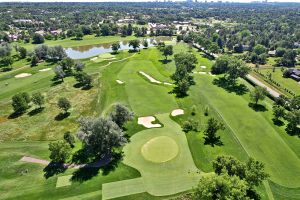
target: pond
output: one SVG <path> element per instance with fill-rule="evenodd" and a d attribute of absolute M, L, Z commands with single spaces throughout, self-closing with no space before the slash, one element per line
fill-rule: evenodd
<path fill-rule="evenodd" d="M 74 47 L 67 48 L 65 49 L 66 53 L 70 58 L 75 59 L 82 59 L 92 57 L 97 55 L 100 54 L 112 52 L 111 45 L 113 43 L 107 43 L 103 44 L 90 45 Z M 153 46 L 159 42 L 160 41 L 171 41 L 172 39 L 172 37 L 157 37 L 153 38 L 147 38 L 148 44 L 149 47 Z M 131 47 L 129 47 L 129 41 L 123 41 L 121 42 L 120 43 L 120 49 L 118 50 L 128 50 L 133 48 Z M 143 48 L 143 45 L 140 45 L 140 48 Z M 142 40 L 141 38 L 141 42 L 142 44 Z"/>

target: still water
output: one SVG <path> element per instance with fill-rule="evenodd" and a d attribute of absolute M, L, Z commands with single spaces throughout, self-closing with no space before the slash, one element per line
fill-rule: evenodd
<path fill-rule="evenodd" d="M 66 53 L 70 58 L 75 59 L 82 59 L 91 57 L 96 56 L 96 55 L 105 53 L 112 52 L 111 45 L 113 43 L 106 43 L 104 44 L 89 45 L 83 46 L 73 47 L 67 48 L 65 49 Z M 172 37 L 157 37 L 153 38 L 147 38 L 148 44 L 149 47 L 153 46 L 156 44 L 161 41 L 168 41 L 172 40 Z M 133 48 L 131 47 L 129 47 L 129 41 L 123 41 L 121 42 L 120 43 L 120 49 L 118 50 L 128 50 Z M 143 48 L 143 46 L 144 45 L 140 45 L 140 48 Z M 142 40 L 141 39 L 141 44 L 142 44 Z"/>

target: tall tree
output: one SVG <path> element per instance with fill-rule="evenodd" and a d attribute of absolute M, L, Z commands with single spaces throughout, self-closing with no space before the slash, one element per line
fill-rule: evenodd
<path fill-rule="evenodd" d="M 42 104 L 43 106 L 45 102 L 44 96 L 39 92 L 37 92 L 33 94 L 32 97 L 32 102 L 37 105 L 40 107 L 38 108 L 42 108 Z"/>
<path fill-rule="evenodd" d="M 165 60 L 167 60 L 167 56 L 169 56 L 173 55 L 173 46 L 172 45 L 168 45 L 163 48 L 162 49 L 163 55 L 165 56 Z"/>
<path fill-rule="evenodd" d="M 213 144 L 219 143 L 220 136 L 217 136 L 216 134 L 218 130 L 224 130 L 225 128 L 224 124 L 220 122 L 214 118 L 210 118 L 208 121 L 207 126 L 204 132 L 205 137 L 205 143 L 208 144 L 215 145 Z"/>
<path fill-rule="evenodd" d="M 19 93 L 13 96 L 12 99 L 12 104 L 14 111 L 14 112 L 19 114 L 24 112 L 29 108 L 30 98 L 29 94 L 25 92 L 21 93 Z"/>
<path fill-rule="evenodd" d="M 100 117 L 101 118 L 80 118 L 79 122 L 80 124 L 80 128 L 78 132 L 78 137 L 82 142 L 85 149 L 89 152 L 91 156 L 96 157 L 103 157 L 112 153 L 113 153 L 114 149 L 118 147 L 123 146 L 127 141 L 122 131 L 118 125 L 114 122 L 112 120 Z"/>
<path fill-rule="evenodd" d="M 267 94 L 267 92 L 266 88 L 258 86 L 256 86 L 254 90 L 250 92 L 250 96 L 251 100 L 256 104 L 254 105 L 257 105 L 259 100 L 264 100 Z"/>
<path fill-rule="evenodd" d="M 120 49 L 120 43 L 118 42 L 114 42 L 116 43 L 113 43 L 111 47 L 113 52 L 116 54 L 117 52 L 118 54 L 118 50 Z"/>
<path fill-rule="evenodd" d="M 140 45 L 140 41 L 138 40 L 133 40 L 129 41 L 129 46 L 131 46 L 134 50 L 134 51 L 138 50 L 136 49 L 139 48 Z"/>
<path fill-rule="evenodd" d="M 71 149 L 69 145 L 64 141 L 58 141 L 54 142 L 50 142 L 49 145 L 50 154 L 50 158 L 52 162 L 62 163 L 66 162 L 66 160 L 70 157 L 71 153 Z"/>
<path fill-rule="evenodd" d="M 65 113 L 67 113 L 70 108 L 71 108 L 71 104 L 69 100 L 67 98 L 63 97 L 61 97 L 60 99 L 59 97 L 57 104 L 58 108 L 62 109 L 64 112 Z"/>
<path fill-rule="evenodd" d="M 134 113 L 130 111 L 127 107 L 121 104 L 116 104 L 114 110 L 110 115 L 111 119 L 121 128 L 126 122 L 132 120 L 134 115 Z"/>

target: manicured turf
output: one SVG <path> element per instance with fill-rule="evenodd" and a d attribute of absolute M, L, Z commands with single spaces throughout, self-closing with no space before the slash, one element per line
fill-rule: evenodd
<path fill-rule="evenodd" d="M 50 46 L 59 45 L 60 45 L 65 48 L 69 47 L 73 47 L 80 46 L 98 44 L 105 43 L 109 43 L 119 41 L 123 41 L 135 39 L 137 37 L 133 36 L 124 37 L 118 36 L 103 36 L 97 37 L 94 35 L 85 35 L 82 40 L 75 40 L 72 38 L 67 38 L 63 40 L 60 39 L 56 40 L 45 40 L 45 43 L 43 43 Z M 14 44 L 19 44 L 19 45 L 24 47 L 28 49 L 28 50 L 32 50 L 35 46 L 38 46 L 36 44 L 26 43 L 28 44 L 21 43 L 17 43 L 17 42 Z"/>
<path fill-rule="evenodd" d="M 287 187 L 295 187 L 300 186 L 300 181 L 298 177 L 295 177 L 295 174 L 300 174 L 300 161 L 297 155 L 280 136 L 276 131 L 272 124 L 271 124 L 264 118 L 260 112 L 256 112 L 248 106 L 248 94 L 241 96 L 231 93 L 229 93 L 223 89 L 216 86 L 211 83 L 213 78 L 209 76 L 201 76 L 196 79 L 200 90 L 201 90 L 204 97 L 208 99 L 211 106 L 215 108 L 217 112 L 221 115 L 224 120 L 230 127 L 248 154 L 265 163 L 267 171 L 269 172 L 273 181 Z M 215 98 L 217 93 L 219 98 Z"/>
<path fill-rule="evenodd" d="M 140 70 L 161 81 L 172 82 L 169 77 L 175 70 L 174 60 L 163 65 L 164 58 L 156 48 L 150 48 L 135 54 L 122 51 L 116 55 L 116 61 L 131 56 L 129 59 L 113 63 L 107 66 L 108 60 L 98 63 L 85 59 L 86 65 L 85 71 L 94 76 L 94 87 L 89 90 L 82 90 L 74 87 L 75 81 L 73 77 L 66 78 L 64 84 L 52 85 L 53 71 L 41 72 L 37 70 L 56 66 L 49 63 L 43 63 L 33 68 L 26 68 L 0 75 L 0 83 L 1 87 L 0 100 L 1 113 L 0 118 L 0 140 L 5 140 L 0 145 L 0 193 L 2 199 L 61 199 L 65 198 L 74 199 L 100 199 L 103 191 L 103 198 L 116 197 L 120 199 L 164 199 L 165 195 L 169 195 L 188 190 L 195 186 L 200 175 L 209 174 L 212 170 L 211 162 L 216 156 L 224 154 L 234 156 L 243 161 L 248 158 L 247 153 L 266 164 L 266 168 L 275 184 L 269 183 L 275 199 L 294 199 L 299 189 L 290 189 L 299 186 L 299 165 L 300 145 L 299 138 L 288 136 L 284 130 L 284 126 L 280 127 L 274 126 L 272 121 L 271 100 L 267 99 L 263 102 L 267 109 L 263 112 L 255 112 L 248 105 L 249 101 L 249 94 L 239 96 L 228 92 L 212 83 L 214 76 L 195 74 L 196 85 L 191 87 L 188 98 L 176 99 L 174 95 L 169 93 L 173 87 L 153 84 L 138 74 Z M 112 171 L 108 174 L 100 172 L 92 178 L 81 183 L 74 181 L 72 185 L 56 188 L 57 178 L 72 175 L 76 170 L 69 170 L 57 176 L 55 175 L 47 179 L 44 178 L 43 166 L 17 161 L 24 155 L 45 159 L 49 156 L 48 146 L 49 140 L 61 139 L 64 132 L 69 131 L 75 134 L 78 126 L 76 121 L 79 116 L 97 116 L 107 114 L 116 102 L 124 103 L 136 113 L 135 120 L 126 126 L 131 141 L 124 149 L 125 156 L 124 161 L 125 165 L 121 163 Z M 44 111 L 32 116 L 26 114 L 13 120 L 6 117 L 12 112 L 10 100 L 11 96 L 20 91 L 27 91 L 31 94 L 35 91 L 41 91 L 46 95 L 47 99 Z M 168 137 L 175 141 L 178 147 L 178 155 L 166 162 L 159 163 L 145 159 L 141 153 L 143 146 L 156 137 Z M 214 117 L 224 122 L 227 129 L 217 132 L 221 137 L 222 145 L 216 146 L 204 145 L 203 132 L 209 117 Z M 56 106 L 58 96 L 66 96 L 72 103 L 71 116 L 61 121 L 54 120 L 55 116 L 60 112 Z M 145 130 L 142 126 L 137 125 L 137 116 L 154 115 L 164 125 L 162 128 Z M 200 132 L 183 133 L 180 126 L 186 119 L 193 119 L 199 123 Z M 193 49 L 199 61 L 196 70 L 208 72 L 213 62 L 205 58 Z M 181 108 L 185 111 L 184 115 L 170 118 L 169 113 L 175 108 Z M 181 43 L 174 46 L 175 53 L 188 50 L 187 45 Z M 23 79 L 15 79 L 14 76 L 20 73 L 30 73 L 34 75 Z M 262 199 L 267 199 L 263 185 L 257 189 L 262 195 Z M 155 157 L 150 151 L 150 157 L 161 161 L 163 154 Z M 204 116 L 204 110 L 207 105 L 210 109 L 209 116 Z M 196 105 L 196 115 L 191 115 L 192 106 Z M 117 78 L 124 81 L 123 85 L 116 83 Z M 20 140 L 29 142 L 10 142 L 6 140 Z M 203 65 L 207 66 L 206 70 L 199 67 Z M 2 196 L 1 188 L 6 192 Z M 253 87 L 244 82 L 249 88 Z M 194 173 L 201 170 L 200 174 Z M 31 107 L 29 112 L 35 108 Z"/>
<path fill-rule="evenodd" d="M 198 169 L 195 165 L 192 158 L 185 135 L 181 130 L 180 126 L 169 117 L 169 113 L 155 115 L 164 126 L 163 128 L 149 129 L 139 132 L 131 137 L 131 141 L 124 149 L 125 156 L 123 161 L 125 164 L 137 169 L 141 173 L 142 181 L 143 179 L 142 185 L 144 185 L 146 191 L 152 195 L 157 196 L 161 196 L 174 194 L 192 189 L 197 183 L 201 175 L 206 175 Z M 159 163 L 150 161 L 144 158 L 140 150 L 150 141 L 157 138 L 162 139 L 161 137 L 173 138 L 171 139 L 178 144 L 178 155 L 169 161 Z M 116 184 L 112 184 L 112 187 L 108 185 L 104 184 L 103 189 L 103 194 L 105 194 L 107 190 L 118 196 L 122 196 L 124 192 L 117 189 L 120 187 L 113 187 Z M 125 183 L 122 187 L 129 187 L 129 182 L 123 182 L 119 184 Z M 132 185 L 136 185 L 136 181 L 133 181 Z M 136 193 L 133 189 L 132 194 Z"/>
<path fill-rule="evenodd" d="M 177 156 L 179 149 L 177 144 L 172 138 L 164 136 L 159 136 L 161 137 L 156 137 L 150 140 L 142 146 L 141 151 L 142 156 L 147 160 L 156 163 L 161 163 L 166 162 L 173 159 L 173 158 Z"/>
<path fill-rule="evenodd" d="M 68 175 L 66 176 L 61 176 L 57 178 L 56 188 L 57 186 L 57 188 L 60 187 L 70 186 L 72 183 L 71 181 L 72 175 Z"/>
<path fill-rule="evenodd" d="M 272 69 L 261 69 L 260 72 L 264 74 L 266 74 L 270 73 L 272 75 L 272 79 L 277 82 L 284 88 L 286 88 L 294 93 L 294 94 L 299 95 L 300 95 L 300 83 L 290 78 L 285 78 L 281 75 L 283 74 L 281 70 L 280 69 L 276 69 L 274 73 Z"/>

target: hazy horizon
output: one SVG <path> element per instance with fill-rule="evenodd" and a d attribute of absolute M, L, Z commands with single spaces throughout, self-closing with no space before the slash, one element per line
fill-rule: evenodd
<path fill-rule="evenodd" d="M 156 1 L 154 0 L 91 0 L 87 1 L 81 0 L 0 0 L 0 2 L 143 2 Z M 243 3 L 249 3 L 255 1 L 263 1 L 261 0 L 223 0 L 221 1 L 226 2 Z M 268 2 L 287 2 L 300 3 L 300 0 L 268 0 Z M 207 0 L 209 2 L 213 1 L 216 2 L 220 0 Z M 182 0 L 172 0 L 173 2 L 176 1 L 184 1 Z M 198 2 L 205 1 L 205 0 L 198 0 Z M 157 0 L 161 2 L 165 0 Z M 196 0 L 192 0 L 194 1 Z"/>

